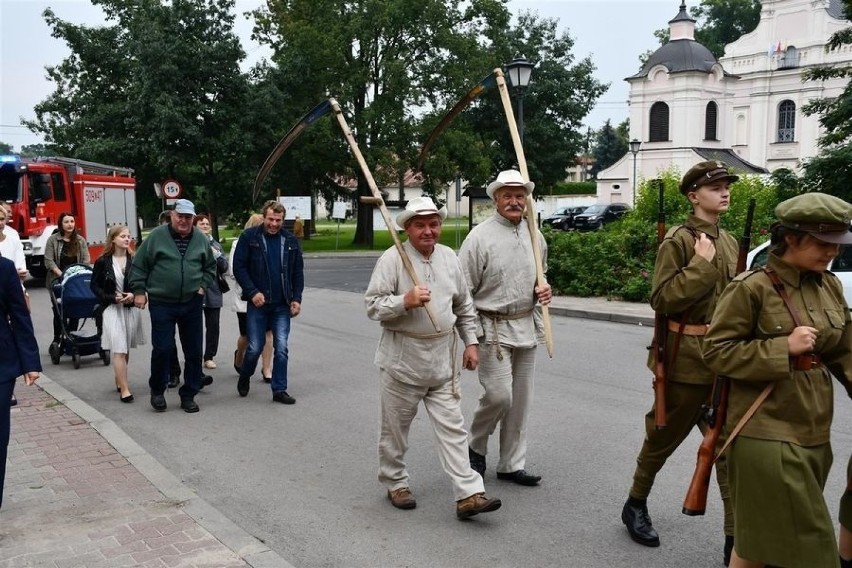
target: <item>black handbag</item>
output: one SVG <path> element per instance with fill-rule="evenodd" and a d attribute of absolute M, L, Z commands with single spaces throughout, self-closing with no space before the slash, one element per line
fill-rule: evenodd
<path fill-rule="evenodd" d="M 221 293 L 224 294 L 231 290 L 226 278 L 222 275 L 217 275 L 218 286 Z"/>

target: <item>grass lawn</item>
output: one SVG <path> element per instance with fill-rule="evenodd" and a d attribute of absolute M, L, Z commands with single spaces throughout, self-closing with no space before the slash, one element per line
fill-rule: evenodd
<path fill-rule="evenodd" d="M 310 253 L 344 251 L 360 251 L 371 250 L 371 248 L 352 244 L 356 226 L 355 221 L 351 220 L 339 225 L 339 235 L 337 222 L 321 221 L 316 224 L 316 232 L 308 238 L 301 241 L 303 252 Z M 456 250 L 468 232 L 468 218 L 458 218 L 458 232 L 455 218 L 449 218 L 444 221 L 440 242 Z M 374 232 L 374 245 L 373 250 L 382 251 L 393 246 L 392 237 L 386 229 Z M 219 232 L 220 240 L 223 241 L 225 250 L 229 251 L 239 234 L 235 229 L 221 228 Z M 405 240 L 405 234 L 400 231 L 400 239 Z"/>

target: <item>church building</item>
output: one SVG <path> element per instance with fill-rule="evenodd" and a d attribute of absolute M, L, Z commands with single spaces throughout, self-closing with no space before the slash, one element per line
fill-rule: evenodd
<path fill-rule="evenodd" d="M 821 132 L 818 116 L 806 116 L 801 109 L 812 99 L 838 97 L 848 82 L 843 78 L 821 81 L 803 81 L 803 71 L 816 65 L 852 65 L 852 46 L 845 45 L 836 51 L 826 52 L 825 47 L 833 33 L 850 26 L 850 22 L 844 19 L 840 0 L 762 0 L 760 20 L 756 28 L 725 47 L 725 55 L 718 61 L 708 49 L 694 39 L 695 21 L 688 15 L 685 1 L 681 2 L 678 14 L 669 22 L 670 40 L 651 55 L 638 73 L 625 79 L 630 85 L 630 135 L 633 149 L 597 177 L 598 202 L 634 202 L 633 185 L 672 167 L 684 172 L 700 160 L 720 160 L 739 173 L 749 174 L 768 173 L 783 168 L 798 171 L 805 160 L 818 154 L 817 142 Z"/>

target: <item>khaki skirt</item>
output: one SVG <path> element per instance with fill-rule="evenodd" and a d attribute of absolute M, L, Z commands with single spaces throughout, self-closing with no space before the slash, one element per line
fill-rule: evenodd
<path fill-rule="evenodd" d="M 840 506 L 840 514 L 839 519 L 842 526 L 848 530 L 852 531 L 852 455 L 850 458 L 847 468 L 847 485 L 846 490 L 841 499 Z"/>
<path fill-rule="evenodd" d="M 838 552 L 832 519 L 823 496 L 823 491 L 833 458 L 830 443 L 812 447 L 802 447 L 791 443 L 758 439 L 739 436 L 730 448 L 728 459 L 729 481 L 734 514 L 736 552 L 742 559 L 789 568 L 839 568 Z"/>

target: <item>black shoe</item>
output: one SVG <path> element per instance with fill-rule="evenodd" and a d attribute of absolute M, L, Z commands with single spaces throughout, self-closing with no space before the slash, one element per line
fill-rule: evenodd
<path fill-rule="evenodd" d="M 213 382 L 213 377 L 209 375 L 203 374 L 202 375 L 201 388 L 203 388 L 212 384 Z"/>
<path fill-rule="evenodd" d="M 271 383 L 272 379 L 273 378 L 269 377 L 263 376 L 262 378 L 263 382 L 268 384 Z"/>
<path fill-rule="evenodd" d="M 168 383 L 168 387 L 171 388 L 177 388 L 180 384 L 180 376 L 178 375 L 174 375 L 172 376 L 171 376 Z"/>
<path fill-rule="evenodd" d="M 726 535 L 725 538 L 725 542 L 723 550 L 723 561 L 725 566 L 729 566 L 733 549 L 734 543 L 734 536 Z"/>
<path fill-rule="evenodd" d="M 469 449 L 469 453 L 470 467 L 484 478 L 484 474 L 486 470 L 486 459 L 484 455 L 479 454 L 470 448 Z"/>
<path fill-rule="evenodd" d="M 623 508 L 622 515 L 622 520 L 626 527 L 632 539 L 636 542 L 645 546 L 652 547 L 658 547 L 660 543 L 658 534 L 653 527 L 652 522 L 649 516 L 646 503 L 637 501 L 632 499 L 628 499 Z"/>
<path fill-rule="evenodd" d="M 502 472 L 498 472 L 496 478 L 507 481 L 511 481 L 520 485 L 529 486 L 536 486 L 541 480 L 541 476 L 533 475 L 530 474 L 523 469 L 508 473 Z"/>
<path fill-rule="evenodd" d="M 151 394 L 150 402 L 153 409 L 157 412 L 162 412 L 166 411 L 167 407 L 166 400 L 163 394 Z"/>
<path fill-rule="evenodd" d="M 245 397 L 248 395 L 250 387 L 250 377 L 246 376 L 240 376 L 238 380 L 237 388 L 238 392 L 241 397 Z"/>
<path fill-rule="evenodd" d="M 121 402 L 124 403 L 132 403 L 135 399 L 133 394 L 129 394 L 128 396 L 124 397 L 120 397 Z"/>
<path fill-rule="evenodd" d="M 181 399 L 180 407 L 187 413 L 195 413 L 200 411 L 199 407 L 196 402 L 192 399 L 186 398 L 188 399 Z"/>
<path fill-rule="evenodd" d="M 16 406 L 18 403 L 16 396 L 13 394 L 11 397 L 10 406 Z"/>
<path fill-rule="evenodd" d="M 296 399 L 292 397 L 285 391 L 278 391 L 273 393 L 273 401 L 285 404 L 295 404 Z"/>

